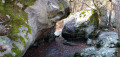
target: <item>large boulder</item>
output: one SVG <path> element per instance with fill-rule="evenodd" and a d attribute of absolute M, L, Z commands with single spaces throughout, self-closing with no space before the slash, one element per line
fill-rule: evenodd
<path fill-rule="evenodd" d="M 65 22 L 62 32 L 62 37 L 63 37 L 67 40 L 75 40 L 89 38 L 96 38 L 92 36 L 96 36 L 98 34 L 98 30 L 97 30 L 99 22 L 98 18 L 98 14 L 97 14 L 96 10 L 92 9 L 86 9 L 86 10 L 79 12 L 75 14 L 74 14 L 64 21 Z"/>
<path fill-rule="evenodd" d="M 88 48 L 83 49 L 77 52 L 73 55 L 69 56 L 72 57 L 117 57 L 117 56 L 116 53 L 117 55 L 117 50 L 116 50 L 118 46 L 119 43 L 118 38 L 119 40 L 118 35 L 116 32 L 102 32 L 99 36 L 99 37 L 96 42 L 96 45 Z"/>
<path fill-rule="evenodd" d="M 69 5 L 65 0 L 1 0 L 0 3 L 0 57 L 22 57 L 27 49 L 28 49 L 30 45 L 34 43 L 34 42 L 39 40 L 41 41 L 45 39 L 45 41 L 49 41 L 49 39 L 54 39 L 54 35 L 55 27 L 56 22 L 68 16 L 70 12 Z"/>

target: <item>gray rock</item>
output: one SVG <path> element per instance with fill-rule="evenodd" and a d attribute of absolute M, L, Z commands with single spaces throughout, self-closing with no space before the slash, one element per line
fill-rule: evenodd
<path fill-rule="evenodd" d="M 63 22 L 65 22 L 62 32 L 62 37 L 63 37 L 67 40 L 75 40 L 89 38 L 95 38 L 90 36 L 93 35 L 95 36 L 97 33 L 93 33 L 97 30 L 98 26 L 98 22 L 99 24 L 98 20 L 99 22 L 98 17 L 98 13 L 97 15 L 96 10 L 90 9 L 86 9 L 86 10 L 79 12 L 71 16 L 67 19 Z"/>
<path fill-rule="evenodd" d="M 117 50 L 116 45 L 119 41 L 118 40 L 118 34 L 115 32 L 102 32 L 99 36 L 99 38 L 97 40 L 96 45 L 88 48 L 83 49 L 77 52 L 73 55 L 71 56 L 76 57 L 118 57 L 116 55 L 117 53 L 116 48 Z"/>
<path fill-rule="evenodd" d="M 64 0 L 18 0 L 20 1 L 14 0 L 15 1 L 11 0 L 3 0 L 5 1 L 4 3 L 0 3 L 1 4 L 3 5 L 0 5 L 0 17 L 1 15 L 0 19 L 1 19 L 7 22 L 1 25 L 0 26 L 0 30 L 3 29 L 6 24 L 8 25 L 8 23 L 13 27 L 8 31 L 6 32 L 8 33 L 2 36 L 0 36 L 0 57 L 22 57 L 26 51 L 30 46 L 32 44 L 36 41 L 38 42 L 41 41 L 46 41 L 50 42 L 49 41 L 54 39 L 55 38 L 54 34 L 55 30 L 55 26 L 56 22 L 68 16 L 70 12 L 70 10 L 69 3 Z M 1 23 L 1 20 L 0 21 Z M 8 22 L 9 21 L 11 22 Z"/>

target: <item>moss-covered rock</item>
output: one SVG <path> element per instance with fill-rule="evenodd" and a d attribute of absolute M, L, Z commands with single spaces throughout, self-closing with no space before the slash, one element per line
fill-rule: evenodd
<path fill-rule="evenodd" d="M 23 1 L 25 0 L 18 0 L 20 1 L 16 0 L 3 0 L 1 1 L 0 2 L 0 22 L 4 22 L 1 24 L 0 25 L 1 29 L 0 30 L 2 35 L 0 35 L 0 45 L 2 45 L 1 48 L 3 49 L 7 49 L 3 52 L 0 51 L 0 56 L 11 57 L 18 57 L 21 53 L 22 55 L 22 53 L 26 47 L 26 45 L 27 41 L 31 38 L 29 37 L 27 37 L 31 35 L 31 30 L 28 23 L 28 16 L 26 12 L 24 10 L 26 7 L 26 5 L 29 6 L 34 4 L 35 0 L 34 1 L 32 0 L 28 1 L 28 0 Z M 8 31 L 6 32 L 4 32 L 4 29 L 5 31 Z M 7 30 L 5 30 L 5 29 L 9 29 Z"/>
<path fill-rule="evenodd" d="M 94 9 L 88 9 L 84 10 L 75 14 L 67 19 L 65 20 L 65 24 L 62 32 L 62 36 L 67 40 L 76 40 L 80 39 L 84 38 L 82 39 L 86 38 L 86 39 L 90 37 L 92 39 L 92 38 L 96 38 L 95 37 L 91 37 L 92 36 L 97 36 L 98 33 L 97 30 L 99 23 L 97 11 Z"/>
<path fill-rule="evenodd" d="M 69 6 L 69 4 L 64 0 L 33 0 L 1 0 L 0 3 L 0 57 L 22 57 L 27 49 L 30 48 L 28 47 L 36 41 L 34 40 L 42 40 L 43 42 L 44 38 L 50 39 L 46 41 L 52 40 L 56 37 L 54 37 L 55 25 L 57 21 L 68 16 L 70 11 Z"/>

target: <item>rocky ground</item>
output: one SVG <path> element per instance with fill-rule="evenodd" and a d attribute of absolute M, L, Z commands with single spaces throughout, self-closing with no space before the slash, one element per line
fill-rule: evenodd
<path fill-rule="evenodd" d="M 29 48 L 23 57 L 66 57 L 70 55 L 71 54 L 72 54 L 81 49 L 86 48 L 89 46 L 87 45 L 86 44 L 86 40 L 82 40 L 78 42 L 72 42 L 76 44 L 76 46 L 69 46 L 62 44 L 61 40 L 64 38 L 60 37 L 62 38 L 59 37 L 58 39 L 57 37 L 55 41 L 51 43 L 47 43 L 43 44 L 36 48 Z"/>
<path fill-rule="evenodd" d="M 90 45 L 89 47 L 86 43 L 86 40 L 75 41 L 74 43 L 74 41 L 70 42 L 76 44 L 76 46 L 72 46 L 64 45 L 62 42 L 63 38 L 61 37 L 59 37 L 55 39 L 56 40 L 50 43 L 47 43 L 40 45 L 37 47 L 35 47 L 29 48 L 23 57 L 67 57 L 71 54 L 73 54 L 77 51 L 82 49 L 90 47 Z M 108 29 L 110 30 L 106 30 L 109 32 L 115 31 L 115 29 Z"/>

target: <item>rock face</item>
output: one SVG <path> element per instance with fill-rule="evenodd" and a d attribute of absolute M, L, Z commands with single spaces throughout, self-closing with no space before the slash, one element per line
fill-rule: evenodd
<path fill-rule="evenodd" d="M 81 11 L 79 14 L 79 12 L 70 17 L 63 22 L 65 22 L 62 32 L 62 37 L 63 37 L 67 40 L 75 40 L 87 38 L 95 38 L 90 36 L 95 36 L 98 32 L 97 31 L 99 20 L 98 19 L 98 15 L 96 11 L 97 10 L 90 9 L 86 9 L 88 10 Z"/>
<path fill-rule="evenodd" d="M 97 40 L 96 45 L 85 49 L 83 49 L 77 52 L 73 55 L 69 56 L 72 57 L 118 57 L 116 55 L 117 53 L 116 48 L 117 50 L 116 46 L 117 47 L 119 40 L 118 42 L 119 37 L 118 39 L 118 34 L 115 32 L 102 32 L 99 36 L 99 38 Z"/>
<path fill-rule="evenodd" d="M 36 41 L 41 40 L 49 41 L 49 39 L 54 39 L 54 35 L 55 27 L 56 22 L 68 16 L 70 12 L 69 5 L 65 0 L 1 0 L 0 3 L 0 57 L 22 57 L 25 52 L 29 47 L 32 44 Z"/>

